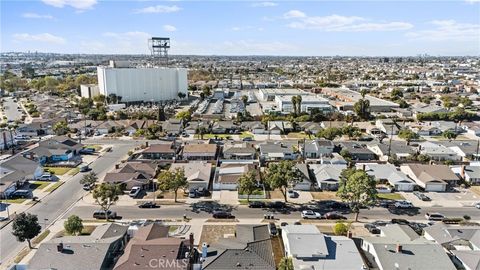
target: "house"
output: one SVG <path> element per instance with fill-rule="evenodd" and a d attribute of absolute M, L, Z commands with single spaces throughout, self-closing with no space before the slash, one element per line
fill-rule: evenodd
<path fill-rule="evenodd" d="M 127 226 L 123 226 L 113 223 L 98 225 L 93 232 L 88 236 L 66 236 L 58 238 L 54 238 L 43 243 L 38 247 L 28 266 L 28 269 L 35 270 L 51 269 L 76 270 L 80 265 L 82 269 L 112 269 L 115 263 L 125 246 L 127 239 Z"/>
<path fill-rule="evenodd" d="M 338 145 L 341 147 L 342 151 L 345 149 L 349 154 L 350 152 L 351 159 L 354 160 L 360 161 L 361 160 L 365 161 L 370 160 L 375 160 L 376 158 L 375 154 L 366 147 L 356 142 L 353 142 L 350 141 L 346 142 L 342 142 Z"/>
<path fill-rule="evenodd" d="M 397 135 L 398 133 L 402 128 L 401 124 L 396 122 L 391 119 L 380 119 L 376 121 L 376 127 L 384 133 L 388 135 Z"/>
<path fill-rule="evenodd" d="M 242 129 L 247 130 L 253 133 L 254 134 L 266 134 L 269 132 L 265 129 L 265 125 L 262 122 L 258 121 L 246 121 L 241 123 L 241 127 Z"/>
<path fill-rule="evenodd" d="M 206 143 L 195 144 L 191 143 L 193 144 L 188 144 L 184 145 L 183 149 L 182 156 L 184 160 L 214 160 L 217 158 L 217 154 L 218 150 L 217 144 L 204 144 Z"/>
<path fill-rule="evenodd" d="M 95 127 L 95 130 L 97 134 L 102 135 L 106 134 L 113 133 L 118 130 L 120 130 L 124 128 L 124 126 L 120 123 L 116 121 L 112 120 L 108 120 L 100 124 Z"/>
<path fill-rule="evenodd" d="M 266 142 L 259 145 L 260 153 L 260 159 L 267 161 L 290 160 L 294 160 L 298 157 L 298 153 L 297 148 L 298 144 L 297 142 L 283 141 L 276 142 Z"/>
<path fill-rule="evenodd" d="M 236 125 L 232 122 L 234 121 L 217 121 L 213 123 L 211 130 L 213 134 L 220 134 L 233 133 L 240 129 L 239 126 Z"/>
<path fill-rule="evenodd" d="M 147 147 L 141 151 L 139 156 L 141 159 L 156 160 L 171 160 L 175 159 L 176 153 L 175 145 L 173 142 L 157 144 L 148 145 L 148 141 L 147 143 Z"/>
<path fill-rule="evenodd" d="M 305 140 L 303 144 L 300 144 L 300 152 L 301 150 L 303 156 L 308 159 L 317 159 L 321 157 L 326 157 L 330 156 L 333 152 L 334 148 L 334 145 L 332 141 L 326 140 L 317 139 L 315 140 Z"/>
<path fill-rule="evenodd" d="M 326 190 L 333 191 L 338 189 L 340 177 L 342 171 L 347 168 L 347 164 L 309 164 L 309 167 L 317 184 L 318 188 L 322 190 Z"/>
<path fill-rule="evenodd" d="M 207 243 L 209 246 L 204 258 L 202 255 L 202 269 L 207 270 L 253 269 L 270 270 L 275 270 L 276 267 L 272 242 L 267 224 L 259 225 L 237 224 L 234 237 L 221 238 L 215 242 L 211 243 Z"/>
<path fill-rule="evenodd" d="M 466 270 L 476 270 L 480 268 L 480 226 L 469 226 L 447 225 L 440 223 L 424 228 L 424 237 L 440 245 L 450 253 L 454 255 L 456 260 L 458 260 Z"/>
<path fill-rule="evenodd" d="M 299 171 L 300 175 L 300 179 L 299 180 L 293 187 L 294 190 L 297 190 L 310 191 L 312 184 L 312 182 L 310 178 L 309 170 L 307 164 L 300 163 L 296 163 L 298 164 L 295 164 L 295 168 Z"/>
<path fill-rule="evenodd" d="M 478 137 L 480 137 L 480 123 L 479 121 L 476 121 L 472 122 L 466 122 L 462 123 L 462 128 L 469 134 L 474 135 Z"/>
<path fill-rule="evenodd" d="M 473 160 L 477 160 L 477 156 L 480 157 L 479 151 L 480 143 L 477 139 L 477 141 L 469 140 L 455 140 L 451 141 L 440 141 L 436 144 L 441 145 L 446 147 L 450 149 L 454 152 L 459 156 L 460 156 L 463 161 Z"/>
<path fill-rule="evenodd" d="M 8 149 L 12 146 L 16 144 L 15 140 L 14 139 L 13 132 L 2 129 L 0 129 L 0 150 Z"/>
<path fill-rule="evenodd" d="M 183 169 L 186 177 L 189 184 L 188 188 L 190 189 L 194 188 L 197 189 L 201 187 L 208 189 L 210 181 L 212 170 L 212 164 L 208 162 L 191 162 L 187 163 L 172 163 L 169 169 L 172 172 L 178 168 Z"/>
<path fill-rule="evenodd" d="M 364 262 L 353 240 L 344 236 L 328 236 L 321 233 L 315 225 L 287 225 L 282 228 L 282 238 L 285 251 L 285 256 L 292 258 L 293 268 L 297 270 L 310 269 L 339 270 L 355 270 L 362 269 Z"/>
<path fill-rule="evenodd" d="M 471 185 L 480 185 L 480 164 L 476 163 L 478 164 L 466 166 L 464 165 L 457 167 L 453 167 L 452 170 L 458 177 L 464 180 Z"/>
<path fill-rule="evenodd" d="M 429 269 L 442 270 L 455 270 L 456 268 L 448 256 L 444 251 L 441 245 L 435 243 L 417 234 L 407 225 L 390 224 L 386 226 L 380 227 L 381 231 L 380 236 L 370 236 L 362 237 L 361 242 L 361 247 L 365 254 L 365 256 L 368 260 L 370 269 L 388 270 L 398 269 L 421 270 Z"/>
<path fill-rule="evenodd" d="M 258 166 L 251 161 L 241 162 L 235 163 L 237 162 L 223 162 L 216 168 L 213 185 L 213 190 L 237 190 L 238 186 L 238 181 L 240 177 L 250 171 L 255 171 L 257 181 L 260 182 L 260 175 Z"/>
<path fill-rule="evenodd" d="M 210 126 L 206 121 L 202 121 L 198 120 L 199 121 L 193 121 L 189 122 L 188 126 L 184 128 L 184 132 L 188 134 L 196 134 L 198 129 L 202 127 L 203 127 L 206 129 L 207 133 L 210 132 Z"/>
<path fill-rule="evenodd" d="M 26 184 L 28 180 L 38 177 L 43 174 L 43 168 L 36 162 L 21 155 L 17 155 L 5 160 L 0 161 L 0 198 L 3 199 L 8 198 L 13 192 L 22 187 Z"/>
<path fill-rule="evenodd" d="M 384 142 L 378 143 L 376 142 L 367 144 L 367 148 L 380 158 L 378 160 L 385 161 L 389 161 L 389 155 L 394 156 L 398 160 L 407 160 L 417 152 L 416 148 L 401 141 L 392 141 L 390 142 Z"/>
<path fill-rule="evenodd" d="M 267 126 L 267 133 L 271 134 L 272 135 L 276 135 L 285 134 L 285 132 L 283 124 L 285 122 L 281 121 L 269 121 Z"/>
<path fill-rule="evenodd" d="M 135 270 L 158 269 L 171 269 L 186 270 L 191 269 L 193 264 L 198 263 L 199 255 L 193 245 L 193 234 L 190 234 L 189 239 L 182 239 L 169 236 L 169 226 L 165 226 L 158 223 L 151 223 L 151 224 L 140 227 L 135 233 L 126 246 L 124 252 L 115 264 L 114 270 Z"/>
<path fill-rule="evenodd" d="M 79 163 L 73 160 L 78 159 L 79 151 L 84 147 L 72 139 L 65 136 L 57 136 L 39 142 L 37 147 L 36 147 L 26 152 L 36 157 L 42 165 L 60 162 L 70 162 Z"/>
<path fill-rule="evenodd" d="M 320 123 L 312 122 L 301 122 L 298 124 L 301 130 L 307 132 L 311 134 L 317 134 L 322 128 L 321 124 Z"/>
<path fill-rule="evenodd" d="M 402 172 L 406 174 L 416 182 L 418 186 L 422 188 L 426 191 L 446 191 L 448 186 L 456 186 L 459 179 L 450 169 L 447 165 L 435 165 L 413 164 L 405 165 L 400 167 Z"/>
<path fill-rule="evenodd" d="M 242 143 L 236 142 L 226 142 L 223 147 L 223 157 L 224 159 L 235 160 L 252 160 L 256 158 L 256 150 L 251 143 L 243 142 Z"/>
<path fill-rule="evenodd" d="M 133 162 L 127 162 L 121 167 L 117 164 L 112 172 L 107 172 L 103 180 L 104 183 L 120 184 L 124 189 L 128 190 L 134 187 L 148 188 L 151 183 L 153 179 L 156 175 L 158 170 L 158 165 L 153 163 Z"/>
<path fill-rule="evenodd" d="M 416 185 L 415 181 L 411 179 L 404 173 L 398 170 L 394 165 L 390 164 L 357 164 L 357 168 L 363 168 L 367 174 L 373 176 L 378 183 L 387 183 L 397 191 L 413 191 Z"/>
<path fill-rule="evenodd" d="M 180 119 L 170 118 L 162 124 L 162 130 L 168 135 L 180 135 L 183 129 L 183 121 Z"/>
<path fill-rule="evenodd" d="M 436 143 L 428 141 L 419 144 L 420 152 L 421 154 L 426 155 L 432 160 L 441 161 L 449 160 L 454 161 L 461 161 L 462 157 L 459 155 L 453 150 L 441 144 Z"/>

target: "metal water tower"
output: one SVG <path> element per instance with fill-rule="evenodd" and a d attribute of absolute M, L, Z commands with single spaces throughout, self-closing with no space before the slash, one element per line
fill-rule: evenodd
<path fill-rule="evenodd" d="M 157 59 L 160 61 L 164 60 L 167 66 L 168 64 L 168 51 L 170 48 L 170 38 L 160 37 L 152 37 L 152 38 L 148 40 L 149 48 L 151 52 L 151 56 L 155 59 Z"/>

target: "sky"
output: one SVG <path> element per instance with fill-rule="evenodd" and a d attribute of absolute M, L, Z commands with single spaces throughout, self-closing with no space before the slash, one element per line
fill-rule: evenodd
<path fill-rule="evenodd" d="M 480 0 L 424 1 L 405 0 L 401 1 L 364 1 L 358 0 L 338 1 L 215 1 L 95 0 L 0 0 L 0 52 L 29 51 L 64 53 L 121 54 L 149 54 L 147 39 L 153 36 L 171 37 L 171 54 L 208 55 L 270 55 L 293 56 L 412 56 L 423 54 L 447 56 L 480 55 Z"/>

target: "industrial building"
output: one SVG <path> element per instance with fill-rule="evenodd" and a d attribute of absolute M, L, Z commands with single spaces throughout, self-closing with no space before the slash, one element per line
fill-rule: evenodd
<path fill-rule="evenodd" d="M 332 111 L 332 106 L 330 105 L 328 100 L 319 96 L 310 95 L 302 96 L 301 106 L 301 112 L 310 112 L 312 108 L 316 108 L 324 112 L 328 112 Z M 275 100 L 277 108 L 280 112 L 287 113 L 294 112 L 292 100 L 292 96 L 275 96 Z"/>
<path fill-rule="evenodd" d="M 294 89 L 290 88 L 291 89 L 259 89 L 258 95 L 259 95 L 260 100 L 265 101 L 274 101 L 276 95 L 277 96 L 289 96 L 291 99 L 291 96 L 295 96 L 299 95 L 303 97 L 303 96 L 312 95 L 312 93 L 306 92 L 302 90 L 298 89 Z"/>
<path fill-rule="evenodd" d="M 181 93 L 188 95 L 187 69 L 181 68 L 151 67 L 131 67 L 129 62 L 123 61 L 110 61 L 109 67 L 101 66 L 97 68 L 98 81 L 100 94 L 107 96 L 113 94 L 121 97 L 121 102 L 136 102 L 151 101 L 155 102 L 168 100 L 179 99 L 178 94 Z"/>
<path fill-rule="evenodd" d="M 335 105 L 338 110 L 345 111 L 352 111 L 355 103 L 362 98 L 361 93 L 345 88 L 322 88 L 322 94 L 327 95 L 336 99 Z M 397 103 L 385 100 L 375 97 L 369 95 L 365 95 L 365 99 L 367 99 L 370 103 L 370 112 L 389 112 L 396 108 L 401 107 Z"/>

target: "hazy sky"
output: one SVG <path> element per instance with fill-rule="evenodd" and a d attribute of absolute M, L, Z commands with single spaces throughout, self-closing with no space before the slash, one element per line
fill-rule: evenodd
<path fill-rule="evenodd" d="M 166 36 L 172 39 L 171 54 L 260 55 L 337 55 L 380 56 L 429 54 L 434 55 L 480 55 L 480 0 L 434 1 L 354 1 L 199 1 L 105 0 L 40 0 L 36 1 L 14 0 L 0 0 L 1 18 L 1 51 L 29 51 L 71 53 L 149 53 L 147 39 L 152 36 Z"/>

